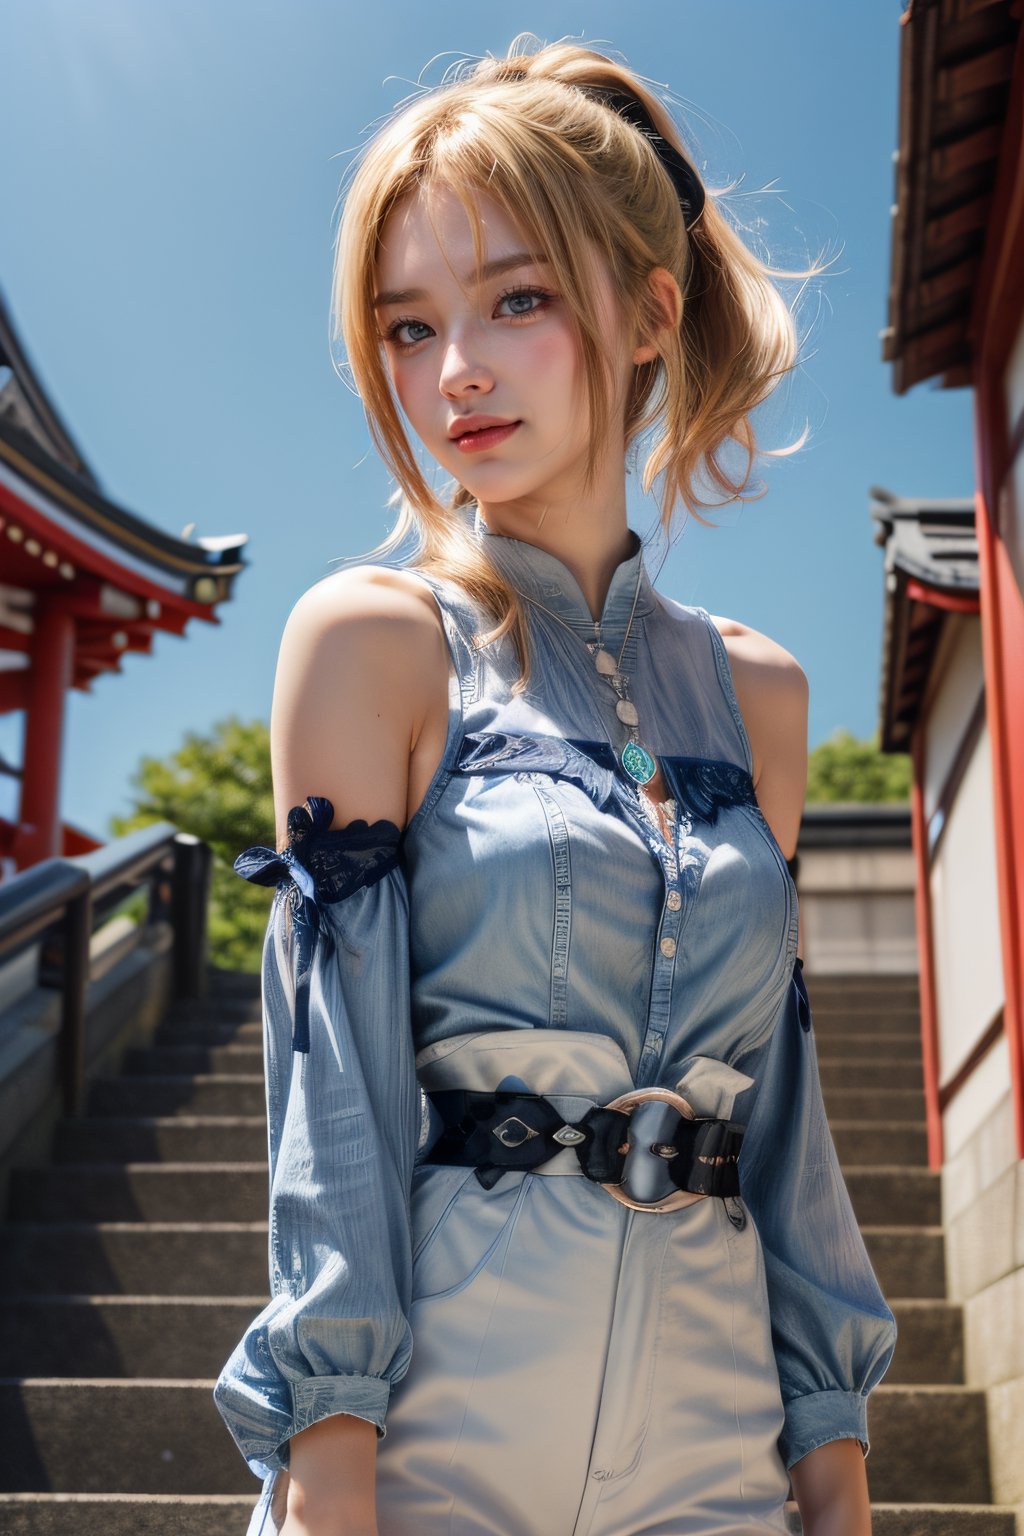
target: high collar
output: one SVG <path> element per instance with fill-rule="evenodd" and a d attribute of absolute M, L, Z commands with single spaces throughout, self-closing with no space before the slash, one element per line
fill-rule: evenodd
<path fill-rule="evenodd" d="M 595 637 L 595 621 L 577 580 L 567 566 L 553 554 L 526 541 L 495 533 L 487 527 L 477 507 L 468 509 L 470 525 L 475 535 L 485 541 L 487 555 L 500 572 L 518 592 L 529 600 L 528 606 L 547 610 L 589 641 Z M 644 564 L 642 541 L 632 529 L 633 553 L 615 567 L 600 620 L 600 633 L 606 644 L 622 638 L 633 614 L 634 622 L 655 608 L 655 593 Z"/>

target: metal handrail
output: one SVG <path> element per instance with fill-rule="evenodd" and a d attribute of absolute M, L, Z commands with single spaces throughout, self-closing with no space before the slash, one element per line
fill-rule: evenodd
<path fill-rule="evenodd" d="M 206 965 L 206 912 L 212 856 L 208 846 L 164 821 L 130 834 L 86 855 L 48 859 L 0 884 L 0 960 L 15 955 L 42 937 L 59 940 L 62 1007 L 58 1052 L 60 1080 L 65 1114 L 79 1114 L 84 1103 L 86 1008 L 90 971 L 90 941 L 95 917 L 144 881 L 150 884 L 149 920 L 170 922 L 174 936 L 174 971 L 177 996 L 198 997 L 204 992 Z"/>

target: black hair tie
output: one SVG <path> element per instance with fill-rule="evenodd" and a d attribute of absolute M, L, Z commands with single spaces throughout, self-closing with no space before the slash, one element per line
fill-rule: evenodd
<path fill-rule="evenodd" d="M 684 226 L 688 231 L 700 216 L 705 206 L 705 190 L 697 174 L 681 154 L 657 129 L 648 110 L 638 98 L 624 91 L 601 90 L 593 92 L 601 102 L 622 117 L 646 137 L 671 177 L 677 193 L 683 214 Z"/>

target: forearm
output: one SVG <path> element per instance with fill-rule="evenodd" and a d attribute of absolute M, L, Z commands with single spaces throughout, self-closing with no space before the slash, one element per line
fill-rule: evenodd
<path fill-rule="evenodd" d="M 860 1443 L 853 1439 L 840 1439 L 828 1443 L 810 1452 L 790 1468 L 793 1491 L 800 1510 L 804 1536 L 871 1536 L 871 1515 L 865 1461 Z"/>
<path fill-rule="evenodd" d="M 291 1438 L 289 1471 L 278 1476 L 273 1510 L 276 1523 L 286 1517 L 281 1536 L 376 1536 L 374 1485 L 377 1432 L 374 1424 L 347 1413 L 324 1418 Z M 285 1498 L 280 1498 L 282 1482 L 285 1486 Z"/>

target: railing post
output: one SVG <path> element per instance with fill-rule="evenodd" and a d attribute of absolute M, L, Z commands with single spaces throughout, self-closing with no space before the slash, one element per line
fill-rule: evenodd
<path fill-rule="evenodd" d="M 70 1116 L 79 1115 L 84 1107 L 86 1052 L 86 1009 L 90 970 L 91 892 L 88 888 L 67 902 L 63 924 L 62 1024 L 59 1045 L 61 1091 L 64 1114 Z"/>
<path fill-rule="evenodd" d="M 174 841 L 173 909 L 175 990 L 178 997 L 198 999 L 205 995 L 207 974 L 207 914 L 212 868 L 212 851 L 208 845 L 190 834 L 179 833 Z"/>

